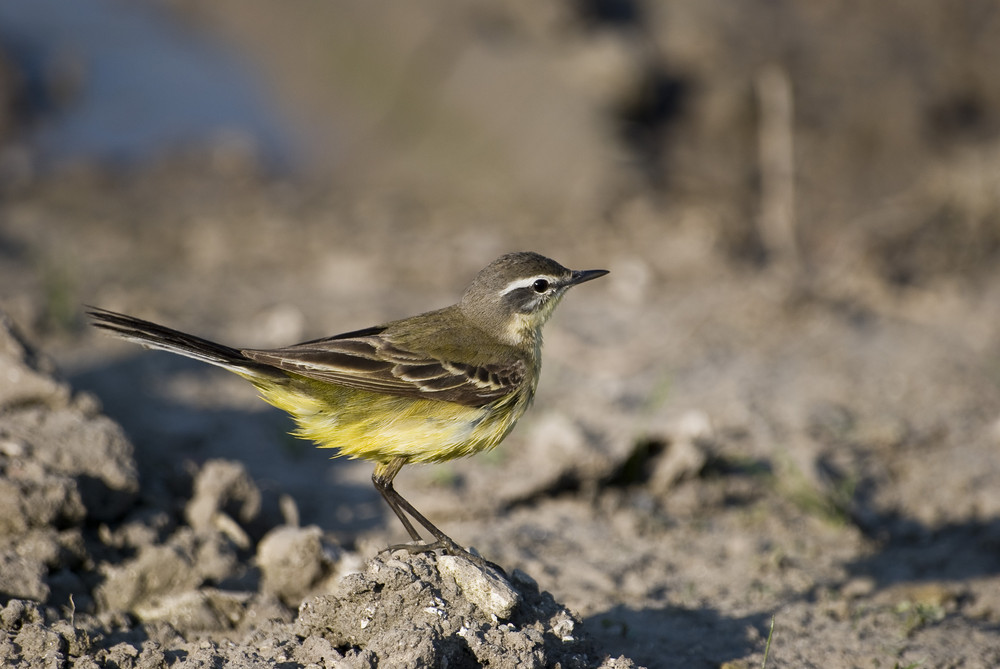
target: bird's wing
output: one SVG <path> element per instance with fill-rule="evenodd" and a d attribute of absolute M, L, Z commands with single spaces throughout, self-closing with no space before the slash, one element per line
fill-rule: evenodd
<path fill-rule="evenodd" d="M 358 389 L 400 396 L 446 401 L 473 407 L 484 406 L 516 390 L 524 380 L 525 364 L 519 360 L 506 364 L 475 365 L 448 361 L 411 351 L 385 337 L 378 327 L 329 338 L 312 341 L 286 348 L 265 350 L 247 349 L 241 352 L 252 360 L 313 379 Z"/>

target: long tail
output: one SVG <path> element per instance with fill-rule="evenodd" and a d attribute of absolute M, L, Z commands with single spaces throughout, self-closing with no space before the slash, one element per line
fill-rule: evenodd
<path fill-rule="evenodd" d="M 95 327 L 110 331 L 117 336 L 149 348 L 167 351 L 209 363 L 221 367 L 245 377 L 272 377 L 279 373 L 272 367 L 250 360 L 239 350 L 144 320 L 123 314 L 90 306 L 87 312 L 92 319 Z"/>

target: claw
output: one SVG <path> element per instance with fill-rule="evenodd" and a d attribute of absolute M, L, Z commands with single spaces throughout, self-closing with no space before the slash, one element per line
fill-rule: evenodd
<path fill-rule="evenodd" d="M 463 548 L 451 540 L 440 539 L 432 543 L 411 543 L 390 545 L 378 553 L 391 552 L 398 550 L 405 550 L 411 554 L 440 551 L 445 554 L 463 558 L 481 568 L 495 571 L 506 577 L 506 571 L 497 564 L 487 560 L 477 554 Z"/>

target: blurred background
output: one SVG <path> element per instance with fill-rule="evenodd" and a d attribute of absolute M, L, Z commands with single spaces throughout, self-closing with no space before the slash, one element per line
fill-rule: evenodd
<path fill-rule="evenodd" d="M 807 493 L 804 513 L 832 514 L 884 548 L 885 562 L 859 560 L 852 569 L 883 583 L 910 540 L 953 542 L 982 558 L 973 574 L 994 577 L 1000 566 L 976 537 L 1000 517 L 1000 263 L 1000 6 L 991 0 L 663 2 L 623 0 L 364 2 L 34 0 L 0 5 L 0 306 L 80 389 L 92 391 L 135 441 L 141 472 L 173 472 L 165 485 L 183 491 L 193 466 L 215 456 L 242 460 L 261 485 L 295 493 L 302 514 L 347 542 L 396 536 L 367 481 L 370 466 L 327 461 L 283 434 L 290 426 L 233 378 L 99 337 L 84 325 L 84 303 L 124 311 L 235 345 L 272 346 L 348 330 L 452 303 L 478 270 L 502 252 L 530 248 L 575 268 L 606 267 L 612 274 L 569 295 L 550 327 L 537 410 L 510 439 L 510 455 L 403 473 L 415 505 L 447 525 L 535 502 L 540 494 L 569 490 L 585 497 L 609 481 L 655 483 L 644 499 L 674 515 L 739 500 L 677 494 L 674 488 L 708 461 L 760 466 L 794 482 L 788 498 Z M 657 458 L 694 434 L 711 457 L 659 468 Z M 549 568 L 547 586 L 584 612 L 600 607 Z M 473 494 L 484 479 L 497 487 L 495 501 Z M 948 563 L 934 572 L 964 579 L 971 573 Z M 546 478 L 524 474 L 541 457 Z"/>
<path fill-rule="evenodd" d="M 648 3 L 636 0 L 434 3 L 417 9 L 404 3 L 324 2 L 145 3 L 44 1 L 0 7 L 4 256 L 30 270 L 5 281 L 5 300 L 29 326 L 68 327 L 74 319 L 51 301 L 55 282 L 77 297 L 93 297 L 110 271 L 122 284 L 131 267 L 95 261 L 113 243 L 129 243 L 141 275 L 171 276 L 170 262 L 151 265 L 149 238 L 161 239 L 182 254 L 172 264 L 195 260 L 214 273 L 229 261 L 261 270 L 295 252 L 298 264 L 318 262 L 335 274 L 312 281 L 341 284 L 336 267 L 370 263 L 375 277 L 415 271 L 425 250 L 471 271 L 498 252 L 526 242 L 570 261 L 575 254 L 623 262 L 652 276 L 691 275 L 718 263 L 752 273 L 781 265 L 807 269 L 803 275 L 835 292 L 884 290 L 888 296 L 977 281 L 994 267 L 999 87 L 995 85 L 996 7 L 987 1 L 897 3 L 876 8 L 849 1 L 805 7 L 769 2 Z M 86 209 L 94 223 L 132 238 L 84 244 Z M 275 247 L 256 242 L 268 225 Z"/>

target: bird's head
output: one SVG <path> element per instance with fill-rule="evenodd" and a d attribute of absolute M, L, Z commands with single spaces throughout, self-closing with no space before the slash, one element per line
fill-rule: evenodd
<path fill-rule="evenodd" d="M 522 346 L 537 341 L 540 329 L 549 318 L 558 302 L 570 287 L 607 274 L 607 270 L 571 270 L 548 258 L 533 252 L 517 252 L 504 255 L 491 263 L 480 272 L 466 291 L 460 303 L 461 309 L 470 320 L 486 332 L 511 345 Z"/>

